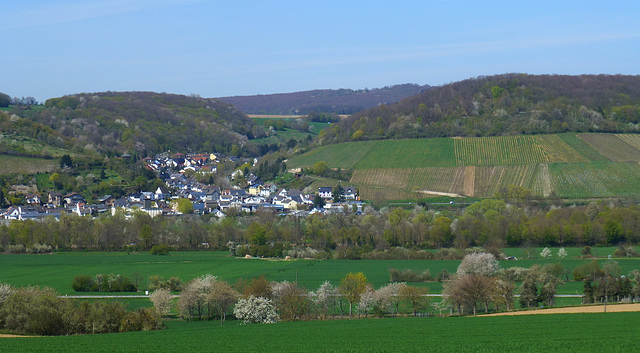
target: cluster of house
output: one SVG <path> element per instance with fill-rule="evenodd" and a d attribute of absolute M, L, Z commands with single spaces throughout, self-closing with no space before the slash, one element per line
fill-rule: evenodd
<path fill-rule="evenodd" d="M 152 191 L 133 193 L 121 198 L 116 198 L 111 195 L 106 195 L 93 204 L 88 204 L 80 193 L 72 193 L 65 195 L 55 192 L 48 193 L 44 198 L 37 194 L 26 194 L 26 206 L 11 207 L 5 210 L 0 210 L 0 218 L 24 220 L 50 217 L 59 218 L 62 213 L 75 213 L 81 215 L 97 215 L 107 212 L 114 214 L 119 210 L 130 216 L 139 211 L 147 213 L 153 217 L 160 215 L 179 215 L 176 199 L 187 199 L 192 202 L 194 214 L 207 214 L 211 213 L 223 218 L 226 211 L 233 209 L 243 212 L 251 213 L 261 208 L 271 209 L 280 213 L 298 212 L 321 213 L 344 211 L 345 206 L 361 211 L 362 206 L 355 187 L 344 187 L 344 202 L 333 203 L 333 189 L 329 187 L 320 187 L 317 194 L 328 202 L 321 210 L 314 209 L 314 194 L 303 193 L 299 190 L 278 188 L 272 183 L 263 183 L 254 175 L 243 176 L 248 184 L 244 189 L 224 189 L 199 182 L 185 175 L 185 170 L 193 170 L 200 173 L 204 169 L 215 173 L 215 163 L 222 157 L 215 154 L 205 154 L 188 155 L 176 154 L 172 156 L 161 156 L 146 159 L 147 167 L 157 172 L 160 178 L 166 184 Z"/>

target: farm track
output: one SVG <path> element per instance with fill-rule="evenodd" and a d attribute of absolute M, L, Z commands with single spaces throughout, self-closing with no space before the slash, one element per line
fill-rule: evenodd
<path fill-rule="evenodd" d="M 524 311 L 508 312 L 491 314 L 481 315 L 479 316 L 507 316 L 526 315 L 549 314 L 588 313 L 604 313 L 604 305 L 596 305 L 594 306 L 579 306 L 575 307 L 553 308 L 533 310 Z M 634 304 L 611 304 L 606 306 L 606 312 L 636 312 L 640 311 L 640 306 L 639 302 Z"/>
<path fill-rule="evenodd" d="M 475 193 L 475 175 L 476 167 L 474 166 L 467 166 L 465 169 L 465 177 L 463 190 L 463 194 L 472 197 L 474 197 Z"/>
<path fill-rule="evenodd" d="M 543 187 L 543 195 L 544 197 L 548 197 L 551 193 L 551 180 L 549 172 L 549 168 L 548 164 L 542 164 L 541 167 L 541 175 L 543 183 L 542 185 Z"/>

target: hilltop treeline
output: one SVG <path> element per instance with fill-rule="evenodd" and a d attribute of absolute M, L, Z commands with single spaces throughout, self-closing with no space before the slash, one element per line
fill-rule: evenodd
<path fill-rule="evenodd" d="M 70 149 L 84 153 L 118 154 L 126 152 L 142 156 L 168 150 L 220 152 L 229 152 L 233 145 L 243 146 L 251 136 L 252 122 L 247 116 L 229 104 L 213 99 L 205 99 L 200 97 L 148 92 L 105 92 L 66 96 L 47 100 L 44 105 L 33 108 L 16 107 L 7 114 L 0 115 L 0 129 L 4 132 L 33 137 L 45 144 Z"/>
<path fill-rule="evenodd" d="M 249 254 L 260 256 L 294 256 L 301 247 L 305 253 L 302 257 L 367 258 L 404 257 L 413 255 L 411 251 L 399 251 L 398 247 L 412 250 L 447 248 L 453 247 L 461 249 L 476 246 L 494 249 L 523 246 L 581 246 L 635 244 L 640 243 L 640 207 L 634 204 L 594 203 L 584 206 L 558 208 L 507 204 L 501 200 L 484 200 L 460 210 L 436 211 L 420 207 L 409 210 L 398 208 L 379 210 L 367 209 L 362 216 L 354 213 L 306 216 L 280 216 L 265 209 L 254 214 L 230 216 L 223 219 L 194 216 L 151 218 L 143 212 L 128 220 L 121 214 L 96 218 L 63 215 L 59 221 L 12 221 L 9 225 L 0 225 L 0 247 L 6 252 L 26 251 L 38 244 L 47 244 L 58 249 L 77 249 L 116 251 L 127 250 L 147 250 L 156 244 L 164 244 L 176 249 L 235 249 L 238 255 Z"/>
<path fill-rule="evenodd" d="M 579 76 L 549 75 L 506 74 L 495 76 L 474 78 L 434 88 L 391 105 L 382 105 L 355 114 L 326 130 L 321 136 L 322 143 L 339 142 L 362 139 L 504 135 L 573 132 L 638 132 L 640 119 L 640 76 L 606 75 L 583 75 Z"/>
<path fill-rule="evenodd" d="M 350 89 L 324 90 L 317 90 L 289 93 L 261 95 L 224 97 L 218 99 L 232 104 L 242 111 L 247 114 L 305 115 L 313 112 L 343 114 L 351 114 L 377 105 L 394 103 L 430 88 L 428 85 L 422 86 L 414 84 L 403 84 L 382 88 L 354 90 Z"/>

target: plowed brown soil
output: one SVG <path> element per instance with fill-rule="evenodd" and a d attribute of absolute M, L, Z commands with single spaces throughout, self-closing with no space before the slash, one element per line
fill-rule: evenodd
<path fill-rule="evenodd" d="M 547 314 L 556 314 L 579 313 L 599 313 L 604 312 L 604 305 L 599 305 L 595 306 L 580 306 L 576 307 L 554 308 L 534 310 L 510 312 L 481 315 L 484 316 L 499 316 L 522 315 Z M 640 304 L 636 303 L 637 304 L 626 304 L 606 305 L 606 312 L 635 312 L 640 311 Z"/>

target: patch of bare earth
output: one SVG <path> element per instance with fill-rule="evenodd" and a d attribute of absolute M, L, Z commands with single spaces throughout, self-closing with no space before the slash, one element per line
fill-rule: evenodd
<path fill-rule="evenodd" d="M 476 172 L 475 166 L 467 166 L 465 169 L 464 191 L 463 193 L 468 196 L 472 197 L 475 196 L 475 170 Z"/>
<path fill-rule="evenodd" d="M 26 336 L 20 335 L 4 334 L 0 334 L 0 338 L 11 338 L 28 337 L 36 337 L 34 336 Z"/>
<path fill-rule="evenodd" d="M 594 306 L 581 306 L 575 307 L 553 308 L 533 310 L 499 313 L 483 315 L 481 316 L 504 316 L 523 315 L 546 314 L 557 314 L 580 313 L 600 313 L 604 312 L 604 305 L 598 305 Z M 637 304 L 624 304 L 606 305 L 606 312 L 636 312 L 640 311 L 640 304 L 636 303 Z"/>

